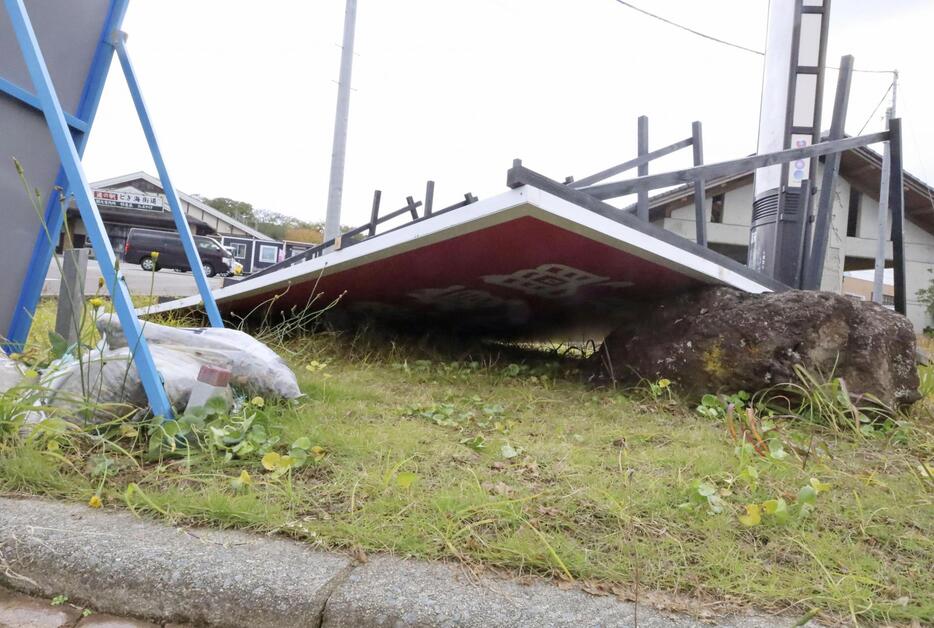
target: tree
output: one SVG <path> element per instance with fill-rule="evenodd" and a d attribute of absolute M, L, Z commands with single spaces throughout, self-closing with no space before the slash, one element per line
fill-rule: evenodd
<path fill-rule="evenodd" d="M 934 280 L 933 278 L 928 286 L 929 287 L 918 290 L 916 294 L 919 302 L 926 307 L 926 311 L 931 315 L 934 316 Z M 927 269 L 930 274 L 932 269 Z"/>
<path fill-rule="evenodd" d="M 250 224 L 255 220 L 255 211 L 252 204 L 224 197 L 205 199 L 206 204 L 242 222 Z"/>
<path fill-rule="evenodd" d="M 224 197 L 208 199 L 203 199 L 206 204 L 213 208 L 262 232 L 276 240 L 289 239 L 311 243 L 322 242 L 323 222 L 307 222 L 285 214 L 271 210 L 254 208 L 252 204 Z M 349 227 L 341 227 L 342 231 L 348 231 Z"/>

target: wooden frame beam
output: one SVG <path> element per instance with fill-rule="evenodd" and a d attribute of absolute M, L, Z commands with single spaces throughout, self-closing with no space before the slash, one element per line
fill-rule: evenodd
<path fill-rule="evenodd" d="M 824 155 L 843 152 L 855 148 L 889 140 L 889 131 L 883 131 L 840 140 L 823 142 L 806 147 L 796 148 L 760 155 L 755 155 L 743 158 L 621 181 L 587 187 L 579 189 L 595 198 L 603 200 L 631 194 L 639 191 L 690 183 L 700 180 L 743 173 L 767 166 Z"/>

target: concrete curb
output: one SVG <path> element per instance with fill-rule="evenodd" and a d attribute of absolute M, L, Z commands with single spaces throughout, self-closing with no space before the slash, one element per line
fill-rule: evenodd
<path fill-rule="evenodd" d="M 317 626 L 335 583 L 347 575 L 352 561 L 340 555 L 314 552 L 302 544 L 240 533 L 203 530 L 185 531 L 138 519 L 129 513 L 99 512 L 83 506 L 36 500 L 0 499 L 0 576 L 8 587 L 46 598 L 61 594 L 103 612 L 158 620 L 216 625 L 247 625 L 259 627 Z"/>
<path fill-rule="evenodd" d="M 471 577 L 457 566 L 381 556 L 358 566 L 342 555 L 312 551 L 303 543 L 235 532 L 178 529 L 136 518 L 127 512 L 99 512 L 83 506 L 33 499 L 0 499 L 0 581 L 8 587 L 47 598 L 61 594 L 103 612 L 166 622 L 255 627 L 306 626 L 346 627 L 375 626 L 633 626 L 635 606 L 612 597 L 594 597 L 574 588 L 565 590 L 543 581 L 528 585 L 490 576 Z M 640 626 L 709 626 L 689 617 L 666 614 L 642 605 L 637 609 Z M 749 627 L 791 625 L 793 620 L 749 615 L 718 622 L 723 626 Z"/>

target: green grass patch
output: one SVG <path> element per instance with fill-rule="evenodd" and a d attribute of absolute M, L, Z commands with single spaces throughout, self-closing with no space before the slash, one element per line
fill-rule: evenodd
<path fill-rule="evenodd" d="M 321 547 L 460 561 L 515 573 L 581 581 L 616 592 L 655 591 L 803 615 L 815 608 L 825 620 L 867 623 L 934 623 L 932 469 L 934 442 L 928 404 L 868 434 L 779 417 L 766 433 L 767 448 L 732 437 L 725 416 L 706 416 L 671 398 L 668 386 L 626 391 L 592 389 L 580 381 L 579 363 L 554 353 L 495 346 L 433 345 L 431 341 L 317 334 L 277 346 L 298 375 L 305 398 L 296 403 L 251 405 L 242 412 L 262 427 L 255 450 L 225 460 L 226 445 L 208 451 L 151 453 L 146 430 L 113 426 L 103 431 L 55 432 L 25 441 L 0 425 L 0 491 L 87 501 L 97 495 L 106 507 L 120 507 L 173 522 L 277 532 Z"/>

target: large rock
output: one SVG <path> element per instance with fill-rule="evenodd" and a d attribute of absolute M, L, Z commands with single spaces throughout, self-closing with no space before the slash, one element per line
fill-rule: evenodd
<path fill-rule="evenodd" d="M 919 399 L 914 330 L 908 319 L 881 306 L 825 292 L 792 291 L 754 295 L 727 288 L 705 288 L 659 301 L 638 304 L 625 314 L 624 322 L 608 337 L 595 359 L 605 376 L 624 381 L 664 378 L 677 382 L 685 393 L 694 396 L 709 392 L 757 391 L 775 384 L 798 381 L 793 368 L 798 363 L 817 375 L 841 377 L 852 395 L 872 394 L 889 406 L 910 404 Z"/>

